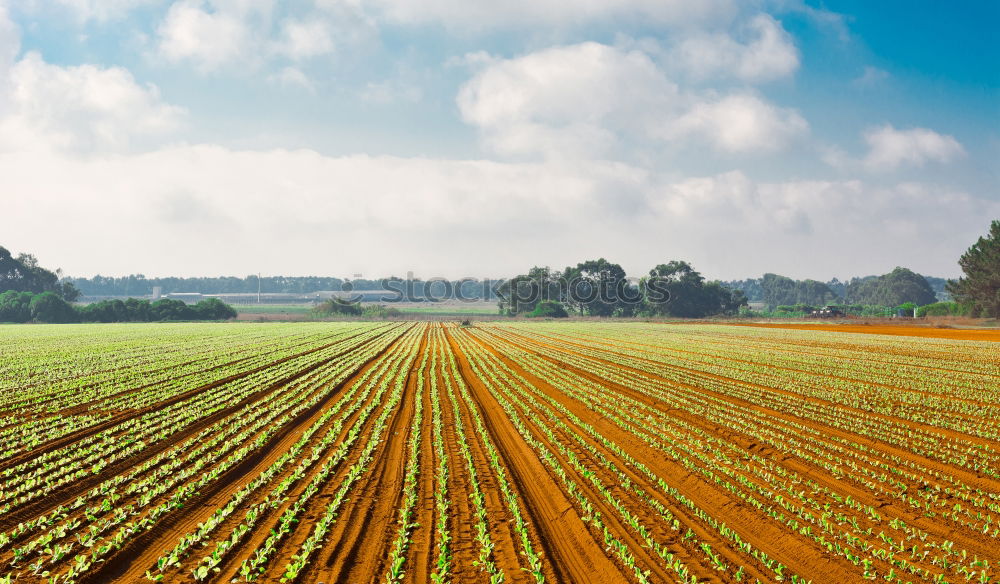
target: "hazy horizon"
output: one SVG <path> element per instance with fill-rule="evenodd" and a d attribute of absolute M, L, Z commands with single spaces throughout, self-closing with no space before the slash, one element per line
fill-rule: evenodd
<path fill-rule="evenodd" d="M 959 277 L 958 257 L 1000 217 L 1000 45 L 991 39 L 1000 3 L 879 3 L 782 0 L 515 2 L 503 5 L 445 0 L 31 0 L 0 0 L 0 246 L 36 255 L 42 265 L 75 277 L 142 274 L 178 277 L 236 275 L 404 276 L 497 278 L 522 273 L 534 265 L 563 267 L 603 256 L 635 276 L 671 259 L 685 259 L 710 279 L 745 279 L 768 272 L 822 281 L 885 273 L 900 265 L 936 277 Z"/>

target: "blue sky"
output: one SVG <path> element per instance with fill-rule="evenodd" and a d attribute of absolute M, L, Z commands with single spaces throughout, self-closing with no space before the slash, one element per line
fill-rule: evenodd
<path fill-rule="evenodd" d="M 770 272 L 823 279 L 886 272 L 900 264 L 930 275 L 958 276 L 957 258 L 1000 214 L 1000 45 L 989 37 L 1000 15 L 998 3 L 623 0 L 619 2 L 516 0 L 503 4 L 450 0 L 0 0 L 0 244 L 73 274 L 219 275 L 270 274 L 508 276 L 536 264 L 560 267 L 603 255 L 636 275 L 670 259 L 687 259 L 711 278 L 743 278 Z"/>

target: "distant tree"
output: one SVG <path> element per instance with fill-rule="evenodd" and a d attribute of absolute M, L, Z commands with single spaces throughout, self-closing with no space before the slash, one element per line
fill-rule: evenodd
<path fill-rule="evenodd" d="M 31 301 L 34 295 L 29 292 L 21 292 L 9 290 L 0 294 L 0 322 L 23 323 L 30 321 L 32 317 L 31 312 Z"/>
<path fill-rule="evenodd" d="M 845 294 L 846 286 L 846 282 L 841 282 L 838 278 L 834 277 L 826 283 L 827 288 L 838 298 L 843 298 Z"/>
<path fill-rule="evenodd" d="M 755 279 L 737 280 L 720 282 L 723 286 L 732 290 L 738 290 L 742 292 L 747 300 L 757 302 L 763 300 L 763 291 L 761 287 L 761 278 Z"/>
<path fill-rule="evenodd" d="M 402 314 L 399 310 L 393 307 L 379 304 L 369 304 L 362 309 L 363 316 L 370 318 L 383 318 L 381 319 L 397 318 L 401 316 Z"/>
<path fill-rule="evenodd" d="M 119 322 L 125 322 L 131 320 L 128 308 L 125 302 L 117 299 L 107 300 L 78 307 L 77 311 L 81 320 L 85 322 L 100 322 L 104 323 Z"/>
<path fill-rule="evenodd" d="M 339 315 L 350 316 L 358 316 L 362 315 L 362 309 L 359 303 L 354 303 L 335 297 L 316 306 L 313 310 L 314 314 L 321 317 L 327 317 Z"/>
<path fill-rule="evenodd" d="M 169 299 L 161 299 L 151 303 L 151 312 L 152 320 L 159 321 L 175 321 L 196 320 L 196 314 L 193 309 L 181 300 Z"/>
<path fill-rule="evenodd" d="M 742 290 L 735 290 L 718 281 L 712 281 L 705 284 L 704 288 L 709 299 L 711 298 L 707 304 L 714 310 L 717 305 L 718 313 L 726 315 L 734 315 L 739 313 L 739 309 L 748 305 L 748 299 Z"/>
<path fill-rule="evenodd" d="M 746 298 L 742 291 L 731 289 L 716 281 L 705 282 L 704 277 L 685 261 L 673 261 L 655 266 L 641 282 L 646 312 L 652 315 L 697 318 L 719 314 L 734 314 L 739 308 L 747 303 Z"/>
<path fill-rule="evenodd" d="M 589 315 L 609 317 L 629 309 L 625 296 L 629 293 L 625 270 L 618 264 L 612 263 L 603 258 L 578 263 L 571 279 L 566 280 L 567 295 Z"/>
<path fill-rule="evenodd" d="M 535 266 L 529 270 L 527 274 L 519 275 L 504 282 L 498 288 L 500 312 L 506 314 L 519 314 L 529 312 L 535 309 L 539 302 L 547 300 L 560 300 L 563 290 L 563 284 L 560 273 L 549 268 Z"/>
<path fill-rule="evenodd" d="M 150 301 L 133 298 L 129 298 L 124 301 L 128 321 L 133 322 L 148 322 L 153 320 L 153 313 Z"/>
<path fill-rule="evenodd" d="M 42 323 L 69 323 L 78 321 L 77 314 L 71 305 L 56 294 L 52 292 L 44 292 L 33 297 L 30 304 L 31 317 L 34 321 Z"/>
<path fill-rule="evenodd" d="M 798 297 L 795 280 L 787 277 L 771 273 L 766 273 L 761 280 L 762 300 L 771 310 L 780 305 L 791 305 L 796 303 Z"/>
<path fill-rule="evenodd" d="M 968 312 L 968 307 L 953 301 L 946 301 L 922 306 L 918 308 L 917 317 L 933 316 L 965 316 Z"/>
<path fill-rule="evenodd" d="M 708 304 L 703 296 L 704 279 L 688 262 L 675 260 L 667 263 L 658 265 L 649 271 L 649 276 L 643 280 L 644 295 L 648 309 L 652 314 L 663 316 L 696 317 L 704 316 Z"/>
<path fill-rule="evenodd" d="M 925 278 L 935 294 L 938 301 L 945 302 L 952 300 L 951 295 L 947 290 L 948 279 L 924 275 Z"/>
<path fill-rule="evenodd" d="M 822 306 L 838 300 L 838 295 L 825 283 L 810 279 L 802 280 L 796 280 L 768 272 L 761 280 L 762 296 L 763 301 L 771 310 L 780 305 L 788 305 L 803 304 L 815 306 Z"/>
<path fill-rule="evenodd" d="M 995 318 L 1000 318 L 1000 220 L 993 220 L 989 232 L 985 237 L 981 237 L 959 258 L 959 264 L 965 276 L 949 283 L 947 289 L 956 301 L 970 306 L 975 313 Z"/>
<path fill-rule="evenodd" d="M 912 302 L 919 306 L 936 302 L 936 295 L 924 277 L 905 268 L 897 267 L 891 272 L 878 277 L 852 280 L 846 289 L 847 301 L 852 304 L 873 305 L 895 307 L 907 302 Z"/>
<path fill-rule="evenodd" d="M 228 320 L 237 317 L 237 312 L 233 307 L 223 302 L 217 298 L 208 298 L 197 303 L 193 308 L 194 313 L 199 320 Z"/>

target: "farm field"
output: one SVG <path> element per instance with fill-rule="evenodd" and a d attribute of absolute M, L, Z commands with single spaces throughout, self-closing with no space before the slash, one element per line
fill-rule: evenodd
<path fill-rule="evenodd" d="M 0 326 L 0 582 L 276 582 L 331 583 L 672 582 L 1000 582 L 1000 342 L 725 325 L 573 322 L 430 323 L 424 322 L 274 323 Z"/>

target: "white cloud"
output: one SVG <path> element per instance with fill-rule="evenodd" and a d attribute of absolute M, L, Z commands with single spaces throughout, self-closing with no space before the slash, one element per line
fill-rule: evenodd
<path fill-rule="evenodd" d="M 614 147 L 617 141 L 616 132 L 625 131 L 640 135 L 646 131 L 646 118 L 675 108 L 677 89 L 644 53 L 628 52 L 597 43 L 584 43 L 579 45 L 549 49 L 515 59 L 492 62 L 461 88 L 457 100 L 463 120 L 482 129 L 490 146 L 503 153 L 513 154 L 538 152 L 557 157 L 567 153 L 604 152 Z"/>
<path fill-rule="evenodd" d="M 801 14 L 815 23 L 835 34 L 842 43 L 850 40 L 850 33 L 845 15 L 827 10 L 813 7 L 806 4 L 805 0 L 768 0 L 764 5 L 778 12 Z"/>
<path fill-rule="evenodd" d="M 268 77 L 269 82 L 288 88 L 297 88 L 305 90 L 309 93 L 315 94 L 316 90 L 315 86 L 308 76 L 302 71 L 296 67 L 286 66 L 276 73 Z"/>
<path fill-rule="evenodd" d="M 29 53 L 9 70 L 7 98 L 10 110 L 0 118 L 0 149 L 7 150 L 58 148 L 90 152 L 124 150 L 136 139 L 166 134 L 177 128 L 184 114 L 182 109 L 163 103 L 156 86 L 140 86 L 127 70 L 119 67 L 104 68 L 88 65 L 65 67 L 48 64 L 36 53 Z"/>
<path fill-rule="evenodd" d="M 694 2 L 679 0 L 578 0 L 572 3 L 561 0 L 511 0 L 499 3 L 463 0 L 373 0 L 369 5 L 391 22 L 407 25 L 418 24 L 438 24 L 458 32 L 465 32 L 508 27 L 563 27 L 598 22 L 619 21 L 670 26 L 724 22 L 733 17 L 737 10 L 733 0 L 701 0 Z"/>
<path fill-rule="evenodd" d="M 163 0 L 54 0 L 56 4 L 63 10 L 67 10 L 74 14 L 78 21 L 83 22 L 94 21 L 105 22 L 122 18 L 137 8 L 157 4 Z"/>
<path fill-rule="evenodd" d="M 449 57 L 444 64 L 445 67 L 464 67 L 472 69 L 477 69 L 495 62 L 499 59 L 485 51 L 481 50 L 479 51 L 471 52 L 458 56 Z"/>
<path fill-rule="evenodd" d="M 891 73 L 873 66 L 865 66 L 862 74 L 852 81 L 853 84 L 860 87 L 868 87 L 877 85 L 883 83 L 891 77 Z"/>
<path fill-rule="evenodd" d="M 320 20 L 308 20 L 288 19 L 283 23 L 281 36 L 277 43 L 276 49 L 278 53 L 285 55 L 294 60 L 298 60 L 322 55 L 330 53 L 334 50 L 334 42 L 330 33 L 330 27 L 324 22 Z"/>
<path fill-rule="evenodd" d="M 549 158 L 610 155 L 619 147 L 700 139 L 725 152 L 775 151 L 807 132 L 809 126 L 797 112 L 771 105 L 756 95 L 745 93 L 722 96 L 683 93 L 643 51 L 626 50 L 596 43 L 548 49 L 514 59 L 490 61 L 459 91 L 457 102 L 464 121 L 479 128 L 488 147 L 504 154 L 540 154 Z"/>
<path fill-rule="evenodd" d="M 157 28 L 157 47 L 159 56 L 172 63 L 192 63 L 200 73 L 214 72 L 227 67 L 243 71 L 256 70 L 267 64 L 278 68 L 310 59 L 332 55 L 342 48 L 361 49 L 375 38 L 376 26 L 360 7 L 341 2 L 319 2 L 312 9 L 293 11 L 294 16 L 277 19 L 274 0 L 175 0 Z"/>
<path fill-rule="evenodd" d="M 236 2 L 221 3 L 210 6 L 201 0 L 179 0 L 172 5 L 158 28 L 159 52 L 171 62 L 192 61 L 201 71 L 211 71 L 225 64 L 238 61 L 247 62 L 256 57 L 250 49 L 253 38 L 253 32 L 247 18 L 246 7 Z"/>
<path fill-rule="evenodd" d="M 691 35 L 680 42 L 669 54 L 670 59 L 680 64 L 695 78 L 730 77 L 751 82 L 766 81 L 789 76 L 799 68 L 799 54 L 791 37 L 775 19 L 765 14 L 759 14 L 747 22 L 744 33 L 750 39 L 742 43 L 726 33 L 703 33 Z"/>
<path fill-rule="evenodd" d="M 879 188 L 857 181 L 756 182 L 740 172 L 681 179 L 623 164 L 588 161 L 537 164 L 362 156 L 328 157 L 309 151 L 238 152 L 214 146 L 182 146 L 136 155 L 82 158 L 55 153 L 12 153 L 0 157 L 0 230 L 5 238 L 76 275 L 157 271 L 158 275 L 271 273 L 298 274 L 402 274 L 411 269 L 425 276 L 494 276 L 515 274 L 537 263 L 560 267 L 599 255 L 622 263 L 634 275 L 668 259 L 685 258 L 712 277 L 744 277 L 772 271 L 798 277 L 882 273 L 901 263 L 925 273 L 953 275 L 955 259 L 1000 210 L 1000 205 L 939 185 L 907 183 Z M 46 209 L 45 224 L 59 225 L 61 237 L 55 238 L 37 221 L 38 209 Z M 64 241 L 87 241 L 87 246 L 67 246 Z"/>
<path fill-rule="evenodd" d="M 4 2 L 0 0 L 0 118 L 6 110 L 7 98 L 9 90 L 9 71 L 16 61 L 20 48 L 20 36 L 18 28 L 10 19 Z"/>
<path fill-rule="evenodd" d="M 932 130 L 924 128 L 914 128 L 906 130 L 898 130 L 887 124 L 880 127 L 870 129 L 864 134 L 864 138 L 869 147 L 869 151 L 864 161 L 865 168 L 871 171 L 892 171 L 903 165 L 922 166 L 928 162 L 946 163 L 965 155 L 964 147 L 952 136 L 940 134 Z"/>
<path fill-rule="evenodd" d="M 793 140 L 808 132 L 808 124 L 798 113 L 792 110 L 775 106 L 752 94 L 735 94 L 715 101 L 699 103 L 679 119 L 669 131 L 672 135 L 682 136 L 692 134 L 705 138 L 719 150 L 734 153 L 745 153 L 759 151 L 775 151 L 784 148 Z"/>
<path fill-rule="evenodd" d="M 423 92 L 420 88 L 397 79 L 392 79 L 380 82 L 370 82 L 358 93 L 363 101 L 375 104 L 384 105 L 395 103 L 418 103 L 423 97 Z"/>

